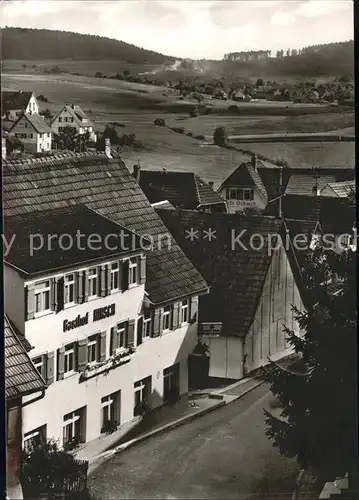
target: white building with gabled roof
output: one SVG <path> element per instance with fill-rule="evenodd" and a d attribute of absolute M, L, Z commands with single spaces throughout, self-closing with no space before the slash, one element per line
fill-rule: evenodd
<path fill-rule="evenodd" d="M 94 124 L 87 116 L 80 106 L 76 105 L 67 105 L 67 103 L 55 117 L 51 123 L 51 127 L 53 132 L 57 134 L 61 133 L 64 128 L 68 127 L 75 128 L 79 135 L 85 134 L 87 131 L 90 135 L 90 140 L 95 142 L 97 138 L 96 134 L 94 130 Z"/>
<path fill-rule="evenodd" d="M 25 113 L 18 118 L 18 119 L 10 129 L 8 133 L 9 139 L 14 138 L 19 139 L 24 146 L 24 150 L 29 153 L 38 153 L 51 151 L 52 143 L 52 130 L 43 117 L 37 114 L 31 114 Z"/>

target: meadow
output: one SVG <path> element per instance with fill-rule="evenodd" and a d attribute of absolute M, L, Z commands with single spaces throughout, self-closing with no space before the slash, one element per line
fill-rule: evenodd
<path fill-rule="evenodd" d="M 164 118 L 168 126 L 184 127 L 184 131 L 211 137 L 216 126 L 225 126 L 229 134 L 262 134 L 286 132 L 317 132 L 351 128 L 354 122 L 354 110 L 343 110 L 327 106 L 289 105 L 285 103 L 239 103 L 239 114 L 227 113 L 228 106 L 236 103 L 215 100 L 211 114 L 190 118 L 188 111 L 195 103 L 190 100 L 179 100 L 175 92 L 163 87 L 67 74 L 49 75 L 23 71 L 3 71 L 1 87 L 5 90 L 32 90 L 36 95 L 43 94 L 49 99 L 49 103 L 40 103 L 43 110 L 48 107 L 53 114 L 59 111 L 64 103 L 75 103 L 80 105 L 95 123 L 95 127 L 100 133 L 109 122 L 119 123 L 118 134 L 134 133 L 143 146 L 142 151 L 124 151 L 123 156 L 130 169 L 139 159 L 143 168 L 193 171 L 214 182 L 216 187 L 239 163 L 247 160 L 249 156 L 238 152 L 232 152 L 207 144 L 185 134 L 176 133 L 166 127 L 154 126 L 154 118 Z M 314 164 L 320 162 L 353 162 L 354 143 L 335 143 L 322 146 L 315 143 L 277 144 L 242 144 L 238 147 L 258 152 L 274 160 L 288 157 L 291 162 Z"/>

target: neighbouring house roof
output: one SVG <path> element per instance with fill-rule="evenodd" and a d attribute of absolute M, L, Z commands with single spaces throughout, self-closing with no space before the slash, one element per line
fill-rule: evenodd
<path fill-rule="evenodd" d="M 141 249 L 139 236 L 84 206 L 74 206 L 38 212 L 26 213 L 5 218 L 5 228 L 4 232 L 8 241 L 15 237 L 8 254 L 5 258 L 5 262 L 15 267 L 27 275 L 32 275 L 61 269 L 117 255 L 126 254 Z M 30 241 L 31 235 L 41 234 L 44 242 L 43 247 L 30 253 Z M 47 244 L 49 236 L 58 234 L 61 227 L 66 228 L 66 242 L 61 248 L 57 239 L 51 241 L 51 246 Z M 105 237 L 110 234 L 123 235 L 123 241 L 112 238 L 110 246 L 106 245 Z M 86 244 L 90 235 L 98 235 L 100 242 Z M 77 245 L 76 234 L 80 229 L 82 241 Z M 74 244 L 68 249 L 66 249 L 70 238 Z"/>
<path fill-rule="evenodd" d="M 225 200 L 197 175 L 190 172 L 177 172 L 164 170 L 160 171 L 145 170 L 141 170 L 139 184 L 142 189 L 151 203 L 168 200 L 172 205 L 179 208 L 194 209 L 204 205 L 225 204 Z"/>
<path fill-rule="evenodd" d="M 316 196 L 316 187 L 317 185 L 319 190 L 323 189 L 327 184 L 335 182 L 335 176 L 320 176 L 316 179 L 315 175 L 310 176 L 310 175 L 293 174 L 289 179 L 288 183 L 286 187 L 285 194 L 291 195 Z"/>
<path fill-rule="evenodd" d="M 17 121 L 13 124 L 13 126 L 10 131 L 16 126 L 19 121 L 25 117 L 31 124 L 36 131 L 36 132 L 40 134 L 45 133 L 52 133 L 52 131 L 50 127 L 42 116 L 37 114 L 32 114 L 24 113 L 23 115 L 19 117 Z"/>
<path fill-rule="evenodd" d="M 344 198 L 353 193 L 356 191 L 356 185 L 355 180 L 351 181 L 337 182 L 332 183 L 328 183 L 322 190 L 322 191 L 329 187 L 332 191 L 333 192 L 333 196 L 338 196 L 336 197 Z M 330 194 L 325 193 L 325 197 L 326 196 L 330 196 Z M 324 196 L 324 194 L 320 194 Z"/>
<path fill-rule="evenodd" d="M 44 390 L 47 385 L 33 364 L 24 347 L 12 327 L 6 314 L 4 318 L 5 340 L 5 393 L 7 399 L 16 397 L 20 397 L 25 395 Z"/>
<path fill-rule="evenodd" d="M 280 219 L 258 216 L 242 216 L 235 214 L 228 214 L 183 210 L 157 210 L 167 227 L 186 254 L 201 273 L 210 286 L 210 293 L 201 297 L 201 303 L 199 311 L 199 322 L 223 322 L 221 334 L 226 335 L 245 336 L 252 323 L 261 295 L 272 257 L 268 251 L 268 234 L 274 234 L 278 233 L 282 223 Z M 250 247 L 249 240 L 254 233 L 262 235 L 265 241 L 263 248 L 256 250 Z M 248 231 L 239 239 L 249 250 L 245 250 L 238 244 L 233 242 L 233 235 L 238 236 L 244 228 Z M 214 231 L 214 237 L 210 238 L 208 234 L 208 230 Z M 193 239 L 188 235 L 194 234 Z"/>
<path fill-rule="evenodd" d="M 1 93 L 2 97 L 2 115 L 12 110 L 25 110 L 34 92 L 26 91 L 4 91 Z"/>
<path fill-rule="evenodd" d="M 351 207 L 348 198 L 313 196 L 305 196 L 289 195 L 283 197 L 283 215 L 288 219 L 316 222 L 320 222 L 322 228 L 328 233 L 339 234 L 351 231 L 352 226 L 355 219 L 355 207 Z"/>
<path fill-rule="evenodd" d="M 67 105 L 67 104 L 63 106 L 63 107 L 55 116 L 53 120 L 51 121 L 51 125 L 55 122 L 60 114 L 65 110 L 74 118 L 74 122 L 80 127 L 87 126 L 93 126 L 92 122 L 87 116 L 80 106 L 76 105 Z M 88 123 L 82 123 L 81 119 L 86 119 Z M 68 124 L 70 123 L 65 122 L 65 126 L 72 126 Z"/>
<path fill-rule="evenodd" d="M 264 200 L 268 201 L 268 194 L 260 175 L 257 169 L 262 168 L 266 168 L 261 160 L 257 160 L 257 168 L 256 170 L 250 162 L 243 163 L 236 168 L 223 182 L 218 190 L 221 191 L 225 187 L 233 187 L 237 186 L 244 187 L 256 187 L 256 188 L 263 198 Z"/>
<path fill-rule="evenodd" d="M 14 121 L 12 120 L 7 120 L 5 119 L 1 121 L 1 126 L 3 131 L 5 132 L 9 132 L 12 127 L 13 127 L 14 123 Z"/>
<path fill-rule="evenodd" d="M 109 158 L 103 153 L 77 153 L 67 152 L 55 154 L 51 157 L 37 158 L 27 160 L 17 159 L 8 159 L 3 161 L 3 199 L 5 217 L 59 208 L 64 208 L 82 204 L 108 219 L 141 235 L 151 235 L 155 242 L 153 250 L 147 252 L 146 290 L 152 302 L 157 304 L 205 291 L 208 285 L 174 240 L 170 237 L 171 247 L 167 247 L 166 238 L 168 231 L 119 155 Z M 161 246 L 156 245 L 158 238 L 163 235 Z"/>
<path fill-rule="evenodd" d="M 7 316 L 7 319 L 11 327 L 20 341 L 27 353 L 28 352 L 33 348 L 33 347 L 28 340 L 24 335 L 16 326 L 11 319 Z"/>

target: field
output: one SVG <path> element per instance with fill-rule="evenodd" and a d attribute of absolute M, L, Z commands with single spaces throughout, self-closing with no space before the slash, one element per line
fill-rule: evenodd
<path fill-rule="evenodd" d="M 43 94 L 49 99 L 49 103 L 41 103 L 41 108 L 49 108 L 54 114 L 66 103 L 78 103 L 89 115 L 94 122 L 97 130 L 101 132 L 109 122 L 119 123 L 118 134 L 134 132 L 143 145 L 142 151 L 124 151 L 123 156 L 130 168 L 139 159 L 143 168 L 183 170 L 194 171 L 217 185 L 240 163 L 249 157 L 239 152 L 232 152 L 204 143 L 186 135 L 176 133 L 166 127 L 160 127 L 153 124 L 154 119 L 160 117 L 165 119 L 167 125 L 184 127 L 185 131 L 212 137 L 215 126 L 224 125 L 229 134 L 262 134 L 286 132 L 326 132 L 339 129 L 351 129 L 354 124 L 354 111 L 319 105 L 291 105 L 287 103 L 239 103 L 239 114 L 228 114 L 227 107 L 237 103 L 214 100 L 210 115 L 189 118 L 188 110 L 195 105 L 191 100 L 179 100 L 175 92 L 162 87 L 66 74 L 58 75 L 46 75 L 27 72 L 22 69 L 21 73 L 4 71 L 2 77 L 2 89 L 7 90 L 23 89 L 34 91 L 35 95 Z M 321 145 L 317 143 L 241 144 L 237 147 L 260 153 L 275 160 L 288 158 L 290 163 L 315 165 L 319 163 L 354 164 L 354 143 L 336 143 Z"/>

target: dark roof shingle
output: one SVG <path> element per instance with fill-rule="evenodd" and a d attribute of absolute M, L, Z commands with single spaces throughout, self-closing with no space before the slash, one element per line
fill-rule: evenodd
<path fill-rule="evenodd" d="M 50 133 L 53 131 L 52 130 L 45 120 L 41 115 L 35 114 L 31 114 L 25 113 L 24 115 L 33 126 L 38 133 Z"/>
<path fill-rule="evenodd" d="M 46 384 L 30 359 L 24 347 L 14 331 L 6 314 L 4 318 L 5 340 L 5 388 L 6 398 L 20 397 L 27 394 L 40 391 L 46 388 Z"/>
<path fill-rule="evenodd" d="M 168 200 L 173 205 L 178 208 L 195 209 L 202 205 L 224 204 L 225 202 L 222 197 L 211 188 L 211 186 L 204 181 L 197 175 L 190 172 L 176 172 L 164 170 L 158 171 L 142 170 L 140 173 L 140 179 L 139 183 L 141 188 L 144 192 L 151 203 Z"/>
<path fill-rule="evenodd" d="M 206 283 L 174 240 L 170 238 L 170 245 L 166 245 L 166 238 L 162 238 L 161 245 L 157 245 L 160 236 L 168 235 L 168 231 L 133 177 L 127 169 L 120 157 L 109 158 L 103 153 L 60 153 L 51 157 L 26 160 L 16 159 L 3 161 L 4 215 L 8 216 L 71 206 L 82 204 L 114 222 L 140 235 L 149 235 L 155 240 L 154 249 L 147 253 L 147 270 L 146 289 L 152 301 L 157 304 L 200 292 L 208 288 Z"/>
<path fill-rule="evenodd" d="M 124 254 L 141 249 L 139 236 L 84 206 L 74 206 L 38 212 L 28 213 L 5 218 L 5 234 L 8 242 L 15 237 L 5 261 L 29 275 L 50 271 L 56 269 L 58 270 L 112 256 Z M 49 239 L 53 235 L 62 235 L 58 230 L 64 226 L 65 242 L 60 244 L 59 238 Z M 112 238 L 110 246 L 106 244 L 106 238 L 109 234 L 118 235 L 118 240 Z M 41 238 L 34 239 L 34 250 L 31 249 L 31 238 L 38 234 Z M 81 234 L 81 239 L 78 244 L 77 234 Z M 94 234 L 96 238 L 95 243 L 93 238 Z"/>
<path fill-rule="evenodd" d="M 278 234 L 282 221 L 273 218 L 242 216 L 231 214 L 211 213 L 183 210 L 157 210 L 161 217 L 176 240 L 206 280 L 210 286 L 210 293 L 201 297 L 201 306 L 199 310 L 199 322 L 223 322 L 222 335 L 229 335 L 242 336 L 246 335 L 254 317 L 272 257 L 269 255 L 267 234 Z M 249 239 L 254 233 L 263 235 L 265 243 L 261 249 L 255 250 L 250 248 Z M 233 240 L 233 236 L 237 237 L 244 228 L 248 231 L 239 240 L 248 248 L 245 250 Z M 190 239 L 187 231 L 192 229 L 198 237 Z M 208 230 L 215 231 L 215 238 L 208 238 Z"/>
<path fill-rule="evenodd" d="M 268 194 L 260 175 L 257 168 L 260 168 L 264 169 L 266 168 L 260 160 L 257 160 L 258 167 L 256 168 L 254 168 L 250 162 L 243 163 L 236 168 L 223 182 L 220 189 L 227 186 L 256 187 L 262 196 L 265 201 L 269 200 L 268 199 Z"/>
<path fill-rule="evenodd" d="M 4 91 L 1 93 L 2 97 L 2 114 L 3 114 L 11 110 L 25 110 L 33 93 L 29 91 Z"/>

